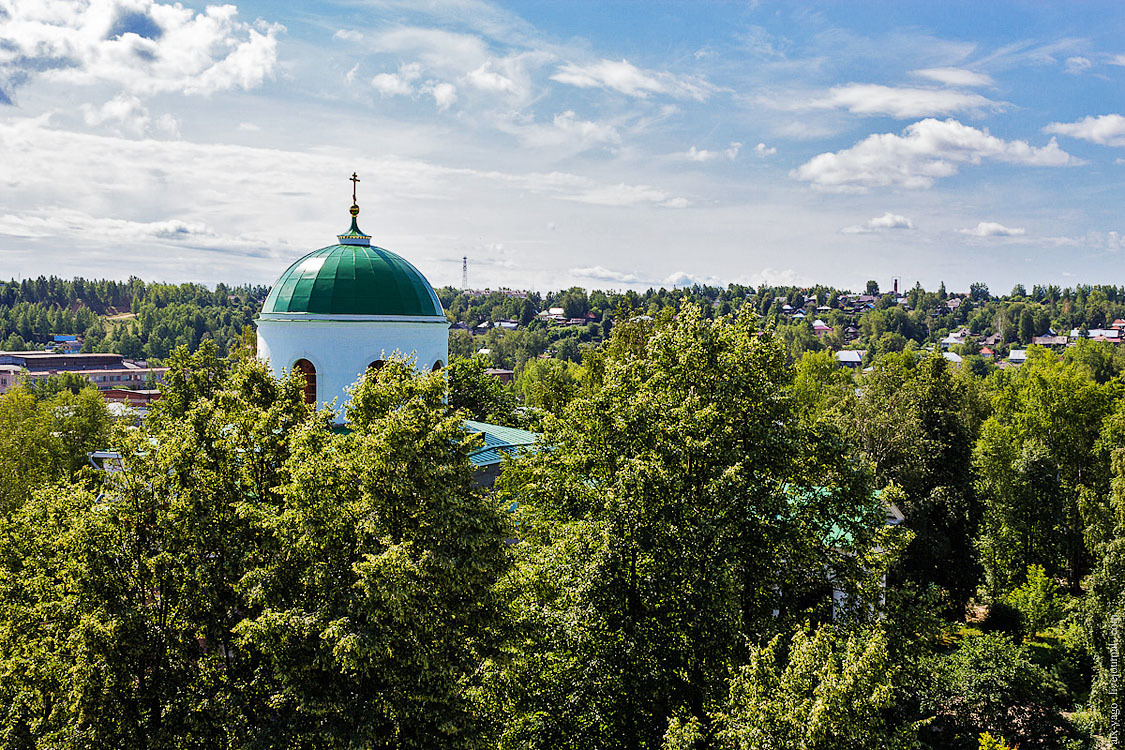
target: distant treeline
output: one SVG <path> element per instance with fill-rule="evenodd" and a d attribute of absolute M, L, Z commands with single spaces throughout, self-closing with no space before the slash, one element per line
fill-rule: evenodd
<path fill-rule="evenodd" d="M 608 338 L 615 320 L 680 308 L 686 301 L 700 305 L 708 318 L 737 313 L 748 305 L 766 322 L 774 325 L 790 357 L 795 360 L 808 350 L 865 349 L 868 361 L 883 353 L 926 347 L 964 327 L 973 335 L 957 352 L 968 357 L 977 353 L 984 338 L 998 332 L 1001 341 L 989 345 L 1000 355 L 1013 346 L 1026 346 L 1034 336 L 1106 327 L 1125 316 L 1125 286 L 1085 285 L 1062 288 L 1056 285 L 1015 286 L 1007 296 L 993 296 L 985 283 L 973 283 L 967 292 L 927 291 L 919 283 L 904 291 L 905 305 L 892 293 L 881 292 L 877 283 L 871 280 L 861 292 L 872 298 L 860 306 L 847 296 L 851 291 L 829 286 L 707 286 L 617 292 L 574 288 L 547 293 L 496 291 L 469 294 L 448 286 L 436 291 L 452 323 L 464 323 L 467 328 L 451 331 L 450 346 L 452 354 L 467 356 L 485 348 L 494 366 L 516 369 L 543 353 L 579 364 L 583 351 Z M 133 276 L 129 281 L 41 278 L 0 283 L 0 349 L 17 350 L 42 347 L 52 334 L 81 334 L 86 352 L 115 351 L 134 358 L 164 359 L 180 344 L 194 351 L 202 340 L 213 338 L 225 354 L 258 312 L 268 292 L 267 286 L 147 283 Z M 586 321 L 565 325 L 539 318 L 538 312 L 558 307 L 569 321 Z M 519 328 L 475 330 L 482 322 L 514 321 Z M 833 330 L 818 337 L 811 325 L 818 318 Z M 807 311 L 803 319 L 791 317 L 795 311 Z"/>
<path fill-rule="evenodd" d="M 665 308 L 678 309 L 686 302 L 700 304 L 708 317 L 735 314 L 748 305 L 767 323 L 773 324 L 793 361 L 805 352 L 848 348 L 868 350 L 868 361 L 883 353 L 923 348 L 964 327 L 974 335 L 957 353 L 970 357 L 978 352 L 983 338 L 998 332 L 1001 340 L 991 347 L 1002 355 L 1012 346 L 1028 346 L 1033 338 L 1053 330 L 1061 334 L 1110 326 L 1114 320 L 1125 318 L 1125 286 L 1085 285 L 1063 288 L 1056 285 L 1015 286 L 1007 296 L 993 296 L 984 282 L 973 283 L 967 292 L 950 293 L 942 283 L 936 291 L 926 291 L 919 283 L 901 293 L 906 305 L 901 305 L 896 294 L 881 292 L 878 283 L 870 280 L 860 292 L 873 298 L 868 307 L 843 298 L 851 291 L 828 286 L 748 286 L 732 284 L 724 288 L 704 285 L 674 289 L 616 292 L 575 288 L 543 294 L 531 291 L 524 299 L 506 291 L 467 293 L 446 286 L 437 292 L 451 320 L 474 328 L 482 322 L 517 321 L 519 330 L 490 330 L 472 337 L 467 331 L 454 331 L 451 336 L 451 352 L 464 356 L 486 347 L 495 365 L 517 369 L 524 361 L 543 352 L 578 363 L 581 350 L 607 338 L 615 316 L 656 315 Z M 559 306 L 567 319 L 589 317 L 585 326 L 560 326 L 536 319 L 536 312 Z M 833 330 L 818 338 L 811 325 L 818 317 Z M 795 311 L 808 311 L 803 320 L 791 317 Z M 954 308 L 947 304 L 952 298 L 960 301 Z"/>
<path fill-rule="evenodd" d="M 0 350 L 22 350 L 42 347 L 53 334 L 80 334 L 83 338 L 83 352 L 117 352 L 132 358 L 164 359 L 178 346 L 183 345 L 194 351 L 204 339 L 213 339 L 225 353 L 260 309 L 268 290 L 265 286 L 229 286 L 221 283 L 213 289 L 201 284 L 147 283 L 133 276 L 126 282 L 111 280 L 65 279 L 43 276 L 33 280 L 0 282 Z"/>

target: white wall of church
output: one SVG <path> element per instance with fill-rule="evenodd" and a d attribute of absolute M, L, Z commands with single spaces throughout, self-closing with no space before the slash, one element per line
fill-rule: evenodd
<path fill-rule="evenodd" d="M 430 371 L 438 361 L 444 367 L 448 361 L 448 322 L 441 318 L 426 320 L 412 319 L 345 319 L 327 316 L 319 319 L 279 319 L 269 316 L 257 320 L 258 357 L 267 361 L 275 377 L 292 368 L 297 359 L 307 359 L 315 366 L 317 377 L 317 403 L 325 403 L 336 399 L 336 408 L 339 412 L 338 421 L 343 422 L 343 407 L 348 398 L 346 388 L 354 384 L 372 362 L 390 357 L 395 353 L 416 356 L 418 370 Z"/>

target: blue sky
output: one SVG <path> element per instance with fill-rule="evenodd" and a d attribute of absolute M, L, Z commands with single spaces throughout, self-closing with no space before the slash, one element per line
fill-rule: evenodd
<path fill-rule="evenodd" d="M 963 289 L 978 279 L 1003 292 L 1016 283 L 1124 283 L 1121 233 L 1125 231 L 1125 8 L 1118 3 L 481 2 L 476 0 L 245 1 L 223 6 L 143 0 L 0 0 L 0 276 L 49 275 L 271 283 L 289 263 L 347 228 L 352 170 L 360 174 L 361 225 L 378 243 L 407 257 L 436 285 L 460 283 L 460 257 L 468 255 L 472 286 L 637 288 L 688 283 L 824 283 L 856 288 L 869 278 Z"/>

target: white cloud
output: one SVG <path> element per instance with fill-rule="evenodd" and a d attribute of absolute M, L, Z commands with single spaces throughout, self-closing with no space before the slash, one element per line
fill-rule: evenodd
<path fill-rule="evenodd" d="M 987 111 L 1001 111 L 1006 107 L 1005 103 L 991 100 L 978 94 L 947 89 L 935 89 L 911 87 L 892 87 L 875 84 L 850 83 L 830 89 L 827 96 L 809 102 L 808 106 L 815 108 L 835 108 L 844 109 L 854 114 L 869 115 L 887 115 L 898 118 L 911 118 L 962 112 L 977 113 Z"/>
<path fill-rule="evenodd" d="M 950 86 L 989 86 L 993 84 L 993 79 L 986 74 L 981 73 L 961 68 L 948 67 L 930 68 L 911 71 L 913 75 L 921 77 Z"/>
<path fill-rule="evenodd" d="M 446 82 L 431 82 L 422 87 L 422 91 L 431 94 L 439 111 L 446 111 L 457 99 L 457 92 L 456 88 L 453 84 Z"/>
<path fill-rule="evenodd" d="M 730 160 L 734 160 L 737 156 L 741 148 L 742 143 L 736 142 L 731 142 L 727 149 L 721 150 L 714 150 L 698 149 L 694 146 L 690 147 L 688 151 L 674 156 L 690 161 L 705 162 L 723 158 Z"/>
<path fill-rule="evenodd" d="M 1045 237 L 1041 240 L 1062 247 L 1084 247 L 1094 250 L 1113 252 L 1118 252 L 1125 248 L 1125 235 L 1117 231 L 1088 231 L 1083 235 L 1074 237 L 1066 236 Z"/>
<path fill-rule="evenodd" d="M 516 85 L 513 80 L 492 70 L 493 61 L 489 60 L 468 74 L 467 78 L 471 84 L 482 90 L 495 92 L 510 93 L 516 91 Z"/>
<path fill-rule="evenodd" d="M 1125 238 L 1119 231 L 1111 231 L 1105 232 L 1094 231 L 1087 233 L 1086 242 L 1092 247 L 1113 252 L 1118 252 L 1125 248 Z"/>
<path fill-rule="evenodd" d="M 475 173 L 491 181 L 505 183 L 522 190 L 551 195 L 562 200 L 611 207 L 647 205 L 669 208 L 682 208 L 691 204 L 687 199 L 671 195 L 667 191 L 647 185 L 622 183 L 614 184 L 601 183 L 584 176 L 561 172 L 515 174 L 496 172 Z"/>
<path fill-rule="evenodd" d="M 62 208 L 55 208 L 48 210 L 38 210 L 17 214 L 0 214 L 0 235 L 24 238 L 64 238 L 72 240 L 97 236 L 99 243 L 182 245 L 194 248 L 260 254 L 266 243 L 218 233 L 212 230 L 203 223 L 176 219 L 144 222 L 108 217 L 95 217 L 81 211 Z"/>
<path fill-rule="evenodd" d="M 777 151 L 776 147 L 767 147 L 765 143 L 759 142 L 754 149 L 756 155 L 763 158 L 775 154 Z"/>
<path fill-rule="evenodd" d="M 151 129 L 170 136 L 179 136 L 178 125 L 174 117 L 166 113 L 154 119 L 138 97 L 123 93 L 99 107 L 88 104 L 82 106 L 83 117 L 86 124 L 92 126 L 107 124 L 119 126 L 123 131 L 143 136 Z"/>
<path fill-rule="evenodd" d="M 1112 57 L 1108 62 L 1113 65 L 1120 66 L 1125 66 L 1125 54 L 1117 54 Z"/>
<path fill-rule="evenodd" d="M 978 165 L 987 160 L 1033 166 L 1068 166 L 1082 162 L 1061 149 L 1053 139 L 1044 147 L 1034 147 L 1021 140 L 1006 141 L 952 119 L 945 120 L 925 119 L 907 126 L 901 135 L 892 133 L 872 134 L 849 149 L 820 154 L 791 172 L 792 176 L 821 189 L 841 191 L 863 191 L 870 187 L 897 186 L 912 188 L 930 188 L 936 179 L 957 174 L 962 165 Z"/>
<path fill-rule="evenodd" d="M 262 129 L 257 124 L 246 122 L 241 122 L 238 126 L 238 131 L 249 132 L 258 132 Z"/>
<path fill-rule="evenodd" d="M 782 269 L 764 268 L 759 272 L 751 275 L 744 283 L 753 286 L 764 284 L 770 286 L 792 286 L 807 285 L 811 283 L 807 277 L 792 269 Z"/>
<path fill-rule="evenodd" d="M 277 60 L 277 37 L 285 27 L 261 22 L 250 24 L 237 20 L 237 8 L 232 5 L 211 5 L 197 13 L 177 3 L 171 5 L 148 0 L 106 0 L 94 4 L 83 0 L 13 0 L 5 3 L 4 44 L 0 45 L 0 89 L 9 93 L 17 82 L 36 77 L 78 84 L 112 83 L 137 96 L 172 91 L 205 95 L 231 88 L 254 89 L 273 73 Z"/>
<path fill-rule="evenodd" d="M 665 277 L 660 284 L 665 287 L 673 286 L 682 288 L 697 285 L 718 285 L 720 282 L 718 278 L 708 275 L 695 274 L 682 271 L 677 271 Z"/>
<path fill-rule="evenodd" d="M 551 76 L 552 80 L 583 88 L 607 88 L 632 97 L 646 98 L 651 94 L 660 94 L 674 97 L 703 101 L 717 89 L 702 78 L 691 76 L 679 76 L 666 72 L 643 70 L 625 60 L 615 61 L 605 59 L 585 65 L 570 63 L 562 66 Z"/>
<path fill-rule="evenodd" d="M 142 276 L 176 280 L 272 282 L 283 267 L 346 226 L 351 185 L 344 178 L 354 170 L 363 175 L 361 225 L 407 256 L 432 279 L 445 281 L 431 254 L 434 247 L 458 247 L 501 225 L 518 237 L 504 238 L 504 247 L 520 248 L 517 268 L 505 281 L 509 286 L 554 284 L 568 265 L 604 264 L 616 251 L 614 242 L 599 238 L 606 248 L 574 250 L 574 230 L 590 220 L 620 225 L 622 216 L 647 215 L 650 228 L 684 222 L 669 218 L 668 210 L 681 202 L 674 192 L 650 185 L 600 181 L 584 175 L 562 172 L 485 171 L 408 158 L 366 158 L 345 145 L 327 143 L 315 149 L 283 149 L 225 143 L 138 139 L 52 127 L 49 115 L 33 118 L 11 116 L 0 122 L 0 154 L 4 154 L 0 233 L 6 234 L 4 258 L 15 273 L 63 264 L 68 273 L 114 277 L 126 257 Z M 562 201 L 571 203 L 547 252 L 528 243 L 546 239 L 543 225 L 556 219 Z M 482 201 L 490 220 L 461 216 L 453 207 L 464 204 L 468 196 Z M 56 174 L 66 173 L 68 190 L 59 195 Z M 459 279 L 459 260 L 448 280 Z M 65 251 L 50 238 L 66 238 Z"/>
<path fill-rule="evenodd" d="M 887 212 L 881 216 L 873 218 L 863 224 L 843 228 L 841 232 L 849 234 L 870 233 L 885 230 L 894 230 L 915 229 L 913 222 L 904 216 Z"/>
<path fill-rule="evenodd" d="M 637 286 L 688 287 L 698 284 L 702 285 L 706 284 L 715 285 L 720 283 L 718 278 L 707 275 L 694 274 L 683 271 L 676 271 L 661 279 L 642 276 L 637 273 L 610 269 L 600 265 L 572 268 L 568 271 L 575 277 L 594 281 Z"/>
<path fill-rule="evenodd" d="M 1052 123 L 1043 128 L 1044 132 L 1070 136 L 1102 145 L 1115 146 L 1125 146 L 1125 117 L 1118 114 L 1109 114 L 1098 116 L 1089 116 L 1072 123 Z"/>
<path fill-rule="evenodd" d="M 578 119 L 574 111 L 568 110 L 554 116 L 550 125 L 539 123 L 527 125 L 518 125 L 510 123 L 499 123 L 501 129 L 514 134 L 526 145 L 538 148 L 551 148 L 563 151 L 580 152 L 593 147 L 620 143 L 621 139 L 617 128 L 612 124 Z"/>
<path fill-rule="evenodd" d="M 1076 56 L 1067 58 L 1065 62 L 1065 72 L 1072 74 L 1077 74 L 1089 69 L 1093 66 L 1093 62 L 1086 57 Z"/>
<path fill-rule="evenodd" d="M 670 198 L 666 192 L 646 185 L 631 185 L 623 183 L 613 185 L 598 185 L 592 186 L 585 190 L 568 195 L 559 195 L 564 199 L 583 203 L 613 207 L 619 207 L 635 205 L 645 203 L 668 204 L 672 208 L 682 207 L 686 205 L 685 199 Z"/>
<path fill-rule="evenodd" d="M 376 41 L 377 49 L 387 53 L 398 53 L 418 59 L 429 69 L 446 73 L 460 73 L 477 68 L 490 58 L 488 46 L 484 40 L 474 35 L 457 33 L 431 28 L 406 27 L 396 29 L 379 35 Z"/>
<path fill-rule="evenodd" d="M 412 82 L 418 79 L 421 75 L 421 67 L 417 62 L 400 65 L 398 73 L 381 73 L 374 76 L 371 82 L 372 86 L 384 96 L 409 95 L 414 93 Z"/>
<path fill-rule="evenodd" d="M 620 137 L 615 127 L 608 124 L 576 119 L 575 111 L 569 110 L 554 116 L 553 125 L 556 130 L 568 136 L 574 136 L 586 143 L 615 143 L 620 141 Z"/>
<path fill-rule="evenodd" d="M 637 274 L 612 270 L 598 265 L 590 267 L 572 268 L 568 271 L 576 277 L 585 278 L 597 281 L 627 284 L 647 283 L 642 280 Z"/>
<path fill-rule="evenodd" d="M 1012 227 L 1008 227 L 996 222 L 985 222 L 981 221 L 976 227 L 958 230 L 960 233 L 977 237 L 1006 237 L 1021 236 L 1027 233 L 1025 228 Z"/>
<path fill-rule="evenodd" d="M 333 35 L 333 39 L 340 39 L 345 41 L 356 42 L 360 41 L 365 37 L 362 33 L 356 30 L 348 29 L 339 29 Z"/>
<path fill-rule="evenodd" d="M 381 73 L 374 76 L 371 82 L 372 86 L 384 96 L 405 95 L 410 95 L 413 91 L 413 87 L 398 74 Z"/>
<path fill-rule="evenodd" d="M 600 282 L 638 286 L 683 287 L 689 287 L 698 284 L 718 284 L 720 280 L 715 277 L 707 275 L 694 274 L 683 271 L 676 271 L 661 279 L 642 276 L 637 273 L 610 269 L 600 265 L 572 268 L 568 271 L 575 277 Z"/>

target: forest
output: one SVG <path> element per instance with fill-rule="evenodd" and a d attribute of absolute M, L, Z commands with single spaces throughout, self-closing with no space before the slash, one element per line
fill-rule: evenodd
<path fill-rule="evenodd" d="M 0 350 L 13 351 L 42 348 L 53 334 L 77 334 L 83 336 L 83 352 L 115 352 L 133 359 L 144 359 L 159 363 L 182 345 L 193 351 L 205 340 L 214 340 L 225 355 L 257 314 L 268 293 L 268 287 L 245 285 L 232 288 L 219 283 L 214 290 L 200 284 L 146 283 L 134 277 L 126 281 L 71 279 L 41 277 L 0 283 Z"/>
<path fill-rule="evenodd" d="M 952 295 L 942 283 L 936 291 L 925 291 L 919 283 L 898 295 L 882 292 L 873 279 L 862 290 L 873 301 L 860 307 L 847 303 L 847 291 L 826 286 L 705 286 L 620 292 L 572 288 L 553 292 L 467 291 L 446 287 L 436 290 L 451 323 L 450 353 L 467 358 L 486 348 L 491 366 L 521 371 L 526 363 L 543 355 L 581 365 L 584 352 L 610 337 L 615 320 L 654 315 L 690 302 L 700 306 L 708 318 L 753 310 L 765 324 L 773 324 L 791 362 L 809 351 L 863 349 L 865 366 L 883 353 L 930 349 L 954 330 L 967 329 L 972 334 L 954 349 L 981 375 L 991 367 L 978 353 L 987 334 L 999 333 L 1000 343 L 989 345 L 997 357 L 1005 357 L 1010 349 L 1029 345 L 1033 338 L 1052 331 L 1066 333 L 1107 327 L 1125 316 L 1125 286 L 1099 285 L 1014 287 L 1008 295 L 996 296 L 981 282 L 971 284 L 968 291 Z M 193 352 L 203 340 L 215 340 L 221 354 L 227 355 L 245 335 L 268 293 L 268 287 L 154 283 L 132 278 L 127 281 L 44 278 L 0 282 L 0 352 L 45 347 L 53 334 L 80 334 L 85 352 L 113 352 L 159 364 L 181 345 Z M 538 314 L 559 307 L 567 320 L 584 320 L 582 325 L 561 325 Z M 819 337 L 812 328 L 813 319 L 821 319 L 833 330 Z M 485 327 L 504 321 L 516 328 Z M 791 316 L 795 311 L 809 312 L 803 320 Z"/>
<path fill-rule="evenodd" d="M 1033 345 L 1019 368 L 955 366 L 921 342 L 877 353 L 867 370 L 842 369 L 824 346 L 794 349 L 790 323 L 746 298 L 701 300 L 702 289 L 615 301 L 612 323 L 580 343 L 577 359 L 528 357 L 510 387 L 487 375 L 488 355 L 454 358 L 442 372 L 417 374 L 407 359 L 370 371 L 356 384 L 341 431 L 328 411 L 304 405 L 300 373 L 275 380 L 238 331 L 174 348 L 162 398 L 143 421 L 110 414 L 95 390 L 62 381 L 0 395 L 0 747 L 297 748 L 894 748 L 1106 748 L 1121 743 L 1119 650 L 1125 639 L 1125 366 L 1118 345 L 1088 341 L 1059 353 Z M 920 299 L 928 336 L 1020 304 L 1056 324 L 1091 325 L 1090 313 L 1121 316 L 1117 292 L 1091 289 L 1051 297 L 985 298 L 961 321 L 933 321 Z M 468 454 L 477 439 L 461 428 L 466 417 L 534 428 L 539 449 L 510 457 L 492 489 L 476 486 Z M 121 453 L 122 471 L 95 471 L 86 453 L 107 448 Z M 901 511 L 902 523 L 887 523 L 890 505 Z"/>

